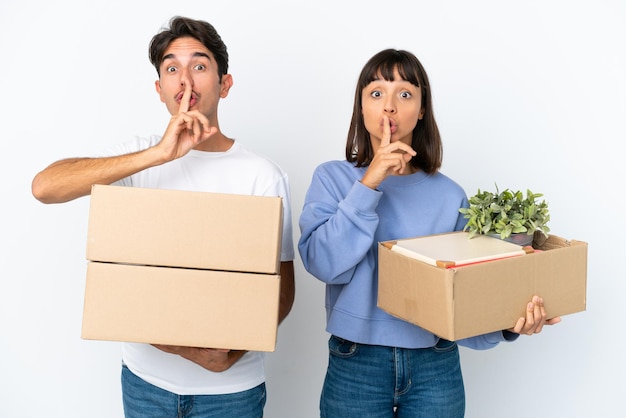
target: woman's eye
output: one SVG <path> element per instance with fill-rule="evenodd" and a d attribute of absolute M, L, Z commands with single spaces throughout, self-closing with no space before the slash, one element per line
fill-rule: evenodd
<path fill-rule="evenodd" d="M 381 92 L 379 91 L 374 91 L 370 93 L 371 97 L 377 98 L 381 96 Z"/>
<path fill-rule="evenodd" d="M 402 92 L 401 95 L 402 98 L 411 98 L 412 96 L 413 95 L 409 92 Z"/>

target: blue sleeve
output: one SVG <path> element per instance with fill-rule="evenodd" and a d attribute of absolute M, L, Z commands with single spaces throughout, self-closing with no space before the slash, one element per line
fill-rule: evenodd
<path fill-rule="evenodd" d="M 358 181 L 333 178 L 325 172 L 316 170 L 306 196 L 302 213 L 299 220 L 301 235 L 298 245 L 298 249 L 306 270 L 321 281 L 331 284 L 343 284 L 349 282 L 355 268 L 373 246 L 374 237 L 379 221 L 378 215 L 375 210 L 382 194 L 365 186 Z"/>
<path fill-rule="evenodd" d="M 505 330 L 503 331 L 498 331 L 457 341 L 458 345 L 477 350 L 484 350 L 496 347 L 499 343 L 507 341 L 515 341 L 519 336 L 519 334 L 513 333 Z"/>
<path fill-rule="evenodd" d="M 459 212 L 455 229 L 456 231 L 460 231 L 463 230 L 466 225 L 468 221 L 465 217 L 465 215 L 460 212 Z M 464 208 L 468 208 L 469 207 L 469 203 L 467 199 L 467 197 L 464 197 L 460 207 Z"/>

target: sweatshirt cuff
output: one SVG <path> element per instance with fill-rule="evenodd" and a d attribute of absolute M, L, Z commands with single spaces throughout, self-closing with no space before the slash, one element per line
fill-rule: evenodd
<path fill-rule="evenodd" d="M 504 340 L 510 342 L 515 341 L 519 336 L 519 334 L 511 332 L 507 330 L 503 330 L 502 333 Z"/>
<path fill-rule="evenodd" d="M 382 196 L 382 192 L 370 188 L 364 185 L 359 181 L 355 181 L 350 191 L 346 196 L 344 202 L 350 206 L 356 208 L 361 212 L 368 213 L 374 213 Z"/>

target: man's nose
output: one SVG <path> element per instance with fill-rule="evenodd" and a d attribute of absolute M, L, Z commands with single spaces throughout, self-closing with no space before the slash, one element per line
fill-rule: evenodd
<path fill-rule="evenodd" d="M 185 86 L 183 85 L 188 84 L 192 86 L 193 88 L 194 82 L 193 84 L 193 79 L 190 74 L 184 71 L 183 71 L 180 78 L 180 82 L 181 86 Z"/>

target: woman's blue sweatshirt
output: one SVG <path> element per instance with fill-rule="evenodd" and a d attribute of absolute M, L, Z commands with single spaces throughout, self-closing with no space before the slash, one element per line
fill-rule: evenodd
<path fill-rule="evenodd" d="M 299 220 L 301 235 L 298 245 L 301 258 L 307 271 L 326 284 L 325 304 L 327 315 L 327 332 L 351 341 L 367 344 L 409 348 L 421 348 L 434 346 L 438 340 L 437 336 L 420 327 L 394 317 L 377 307 L 377 280 L 378 276 L 377 249 L 379 242 L 462 230 L 466 221 L 457 209 L 468 206 L 466 194 L 460 186 L 442 173 L 428 175 L 421 171 L 411 175 L 391 176 L 384 180 L 376 191 L 359 183 L 367 167 L 358 168 L 348 161 L 329 161 L 317 167 L 306 195 L 303 210 Z M 501 331 L 457 341 L 461 345 L 477 349 L 491 348 L 506 339 Z"/>

